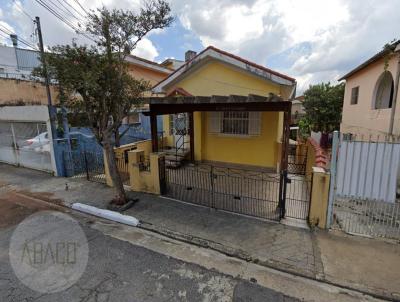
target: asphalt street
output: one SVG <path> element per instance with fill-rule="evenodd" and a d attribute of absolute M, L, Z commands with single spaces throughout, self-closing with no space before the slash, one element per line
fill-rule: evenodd
<path fill-rule="evenodd" d="M 209 270 L 194 264 L 187 263 L 124 241 L 105 235 L 101 232 L 90 227 L 92 221 L 85 219 L 78 219 L 80 224 L 86 235 L 89 246 L 89 258 L 86 269 L 78 281 L 67 289 L 61 292 L 49 294 L 33 291 L 22 283 L 15 274 L 9 260 L 9 253 L 10 239 L 18 224 L 35 212 L 49 209 L 42 204 L 38 205 L 31 200 L 7 193 L 2 195 L 0 199 L 0 210 L 3 218 L 0 225 L 0 301 L 120 301 L 250 301 L 299 301 L 267 288 L 258 285 L 255 280 L 251 282 Z"/>

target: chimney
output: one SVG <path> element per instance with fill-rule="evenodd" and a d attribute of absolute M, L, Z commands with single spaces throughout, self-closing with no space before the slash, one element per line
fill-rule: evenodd
<path fill-rule="evenodd" d="M 187 62 L 193 59 L 197 54 L 195 51 L 189 50 L 185 52 L 185 62 Z"/>
<path fill-rule="evenodd" d="M 18 45 L 18 38 L 16 34 L 10 34 L 10 37 L 12 41 L 14 47 L 17 47 Z"/>

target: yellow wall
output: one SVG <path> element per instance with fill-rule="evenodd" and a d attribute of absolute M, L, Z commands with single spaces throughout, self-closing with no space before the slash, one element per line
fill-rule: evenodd
<path fill-rule="evenodd" d="M 321 168 L 313 168 L 312 188 L 309 217 L 309 223 L 313 226 L 317 226 L 320 228 L 326 228 L 327 218 L 327 214 L 329 199 L 330 174 L 326 172 Z"/>
<path fill-rule="evenodd" d="M 203 161 L 204 160 L 220 162 L 224 162 L 275 168 L 278 160 L 276 136 L 276 132 L 278 127 L 278 114 L 273 112 L 263 112 L 262 114 L 261 135 L 255 136 L 240 137 L 222 134 L 212 134 L 208 132 L 208 123 L 207 121 L 203 123 L 202 148 L 201 153 Z M 206 112 L 203 116 L 207 116 Z"/>
<path fill-rule="evenodd" d="M 264 112 L 262 116 L 261 135 L 252 137 L 248 136 L 232 136 L 221 134 L 212 134 L 208 132 L 208 126 L 207 113 L 195 112 L 194 117 L 195 147 L 195 160 L 226 162 L 245 165 L 250 165 L 266 167 L 275 169 L 280 158 L 279 151 L 277 144 L 281 137 L 283 118 L 283 114 L 275 112 Z M 193 95 L 198 96 L 225 95 L 241 95 L 256 94 L 266 96 L 270 93 L 281 94 L 280 86 L 257 77 L 241 70 L 231 67 L 219 62 L 211 61 L 169 88 L 168 92 L 172 91 L 174 88 L 179 87 L 184 89 Z M 168 135 L 169 123 L 168 125 L 169 116 L 164 116 L 164 130 Z"/>
<path fill-rule="evenodd" d="M 223 95 L 235 94 L 236 95 L 243 95 L 254 94 L 266 96 L 271 92 L 276 94 L 280 94 L 281 90 L 279 86 L 262 79 L 254 75 L 249 74 L 243 71 L 218 62 L 212 61 L 202 67 L 168 89 L 168 92 L 172 91 L 175 87 L 181 87 L 193 95 L 200 96 Z"/>
<path fill-rule="evenodd" d="M 116 158 L 124 158 L 125 160 L 125 152 L 127 151 L 134 150 L 138 150 L 143 151 L 145 156 L 148 157 L 150 154 L 152 150 L 152 144 L 151 140 L 142 140 L 144 141 L 140 141 L 128 144 L 122 145 L 120 147 L 116 147 L 115 146 L 114 151 Z M 112 186 L 113 186 L 112 180 L 110 175 L 106 158 L 105 151 L 104 154 L 104 161 L 105 169 L 106 181 L 107 185 Z"/>

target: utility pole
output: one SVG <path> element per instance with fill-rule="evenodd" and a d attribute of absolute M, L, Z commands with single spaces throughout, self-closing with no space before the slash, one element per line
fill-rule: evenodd
<path fill-rule="evenodd" d="M 51 129 L 51 136 L 53 139 L 57 138 L 57 134 L 55 125 L 56 117 L 54 109 L 52 105 L 51 93 L 50 89 L 49 80 L 46 63 L 44 59 L 44 48 L 42 34 L 40 22 L 40 18 L 36 15 L 35 21 L 38 33 L 39 42 L 39 46 L 41 57 L 43 67 L 43 71 L 45 80 L 46 91 L 48 103 L 50 121 Z"/>

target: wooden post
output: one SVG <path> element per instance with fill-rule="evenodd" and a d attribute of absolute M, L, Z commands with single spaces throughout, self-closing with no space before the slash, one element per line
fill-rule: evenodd
<path fill-rule="evenodd" d="M 194 116 L 193 112 L 190 112 L 188 113 L 189 117 L 189 126 L 190 144 L 190 158 L 193 163 L 195 159 L 194 154 L 194 120 Z"/>
<path fill-rule="evenodd" d="M 152 152 L 158 152 L 158 141 L 157 124 L 157 115 L 155 114 L 151 114 L 150 117 L 151 130 L 152 148 Z"/>

